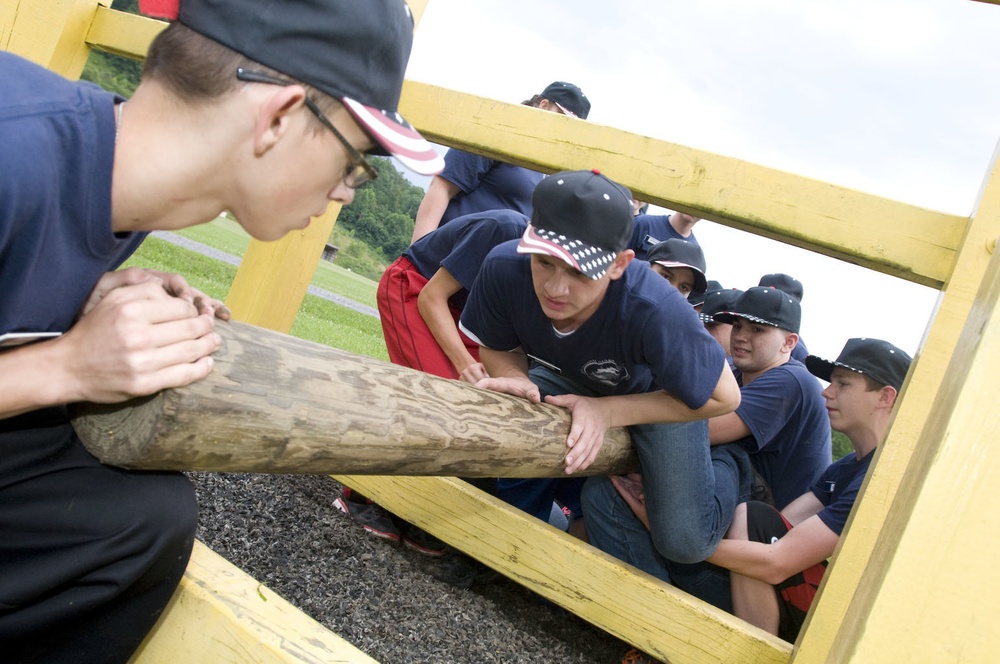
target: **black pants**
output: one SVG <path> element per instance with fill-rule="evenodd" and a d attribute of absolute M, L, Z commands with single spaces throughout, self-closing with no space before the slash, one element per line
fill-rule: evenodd
<path fill-rule="evenodd" d="M 59 408 L 0 421 L 0 659 L 11 662 L 126 662 L 158 618 L 183 575 L 192 549 L 198 510 L 192 485 L 179 473 L 130 472 L 100 464 L 80 443 Z"/>

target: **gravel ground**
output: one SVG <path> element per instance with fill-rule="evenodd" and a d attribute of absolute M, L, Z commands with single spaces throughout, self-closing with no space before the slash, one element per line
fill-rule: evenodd
<path fill-rule="evenodd" d="M 619 662 L 628 645 L 507 579 L 469 589 L 453 588 L 422 571 L 429 560 L 407 549 L 396 548 L 365 533 L 355 522 L 332 506 L 342 486 L 328 476 L 308 476 L 190 473 L 201 504 L 199 540 L 383 664 L 454 663 Z"/>

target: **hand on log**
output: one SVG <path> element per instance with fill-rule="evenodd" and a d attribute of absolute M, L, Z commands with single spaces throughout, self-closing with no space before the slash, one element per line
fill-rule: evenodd
<path fill-rule="evenodd" d="M 217 321 L 216 330 L 223 342 L 214 356 L 215 368 L 206 378 L 191 384 L 120 404 L 77 403 L 71 409 L 74 427 L 87 449 L 104 463 L 134 469 L 315 474 L 426 475 L 472 477 L 564 477 L 570 419 L 568 410 L 482 389 L 242 323 Z M 626 429 L 609 429 L 596 459 L 579 475 L 625 473 L 639 467 Z"/>

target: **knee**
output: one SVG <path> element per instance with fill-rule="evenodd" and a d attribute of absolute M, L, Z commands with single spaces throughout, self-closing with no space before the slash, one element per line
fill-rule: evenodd
<path fill-rule="evenodd" d="M 702 562 L 712 554 L 717 546 L 718 540 L 711 532 L 697 524 L 685 525 L 681 527 L 659 528 L 654 524 L 652 530 L 653 543 L 659 554 L 668 560 L 676 563 L 689 564 Z"/>
<path fill-rule="evenodd" d="M 198 508 L 193 486 L 185 477 L 178 473 L 150 474 L 138 480 L 131 507 L 121 517 L 128 520 L 127 532 L 135 551 L 150 560 L 158 560 L 167 567 L 180 566 L 181 570 L 186 566 L 197 528 Z"/>
<path fill-rule="evenodd" d="M 581 495 L 581 507 L 583 515 L 588 519 L 595 518 L 607 512 L 607 506 L 610 499 L 617 498 L 617 492 L 611 483 L 609 478 L 605 476 L 592 476 L 587 479 L 582 488 Z M 613 495 L 609 494 L 609 488 Z"/>

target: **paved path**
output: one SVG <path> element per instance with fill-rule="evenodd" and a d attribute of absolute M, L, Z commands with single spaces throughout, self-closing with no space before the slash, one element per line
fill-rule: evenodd
<path fill-rule="evenodd" d="M 221 251 L 204 244 L 167 231 L 156 231 L 151 234 L 157 238 L 200 253 L 214 259 L 236 266 L 240 264 L 241 258 Z M 323 289 L 310 285 L 307 291 L 310 295 L 314 295 L 361 313 L 376 318 L 380 318 L 377 309 L 354 301 Z"/>

